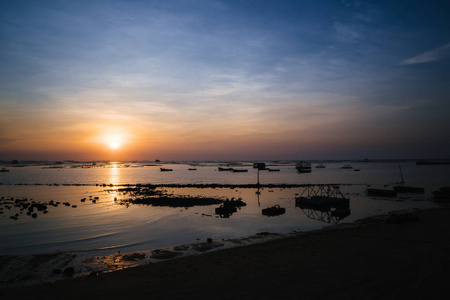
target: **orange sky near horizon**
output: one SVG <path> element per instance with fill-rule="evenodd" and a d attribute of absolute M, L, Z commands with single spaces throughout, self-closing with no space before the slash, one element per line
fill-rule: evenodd
<path fill-rule="evenodd" d="M 173 116 L 162 114 L 149 120 L 136 113 L 93 113 L 89 116 L 85 113 L 65 111 L 62 116 L 51 111 L 41 110 L 41 114 L 35 115 L 21 114 L 20 118 L 10 119 L 15 128 L 6 137 L 11 141 L 2 144 L 0 152 L 2 160 L 79 160 L 83 161 L 98 160 L 123 161 L 160 159 L 165 160 L 234 160 L 245 159 L 249 160 L 268 159 L 319 159 L 326 156 L 330 149 L 342 157 L 346 152 L 361 159 L 370 156 L 370 151 L 349 152 L 350 148 L 375 149 L 389 138 L 399 141 L 398 137 L 389 132 L 389 128 L 383 131 L 380 125 L 362 125 L 360 118 L 368 113 L 351 107 L 328 110 L 322 109 L 317 117 L 307 116 L 293 123 L 288 115 L 286 121 L 274 115 L 243 111 L 233 116 L 230 112 L 223 111 L 224 119 L 217 115 L 202 117 L 202 121 L 196 121 L 181 115 Z M 371 118 L 378 119 L 376 111 L 372 110 Z M 340 116 L 354 115 L 353 121 Z M 367 136 L 366 132 L 374 132 L 376 128 L 379 133 Z M 379 114 L 385 114 L 385 109 L 379 108 Z M 111 146 L 112 142 L 118 144 L 114 150 Z M 309 107 L 308 112 L 314 111 Z"/>

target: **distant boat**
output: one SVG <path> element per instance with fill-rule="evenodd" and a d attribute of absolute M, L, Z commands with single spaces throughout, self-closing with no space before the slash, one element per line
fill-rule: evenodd
<path fill-rule="evenodd" d="M 405 183 L 403 176 L 402 170 L 400 165 L 399 164 L 399 168 L 401 179 L 400 185 L 396 186 L 393 187 L 396 192 L 401 193 L 424 193 L 424 188 L 420 187 L 414 187 L 406 186 L 402 185 Z"/>
<path fill-rule="evenodd" d="M 344 165 L 340 168 L 343 169 L 353 169 L 353 167 L 351 165 L 347 164 Z"/>
<path fill-rule="evenodd" d="M 173 169 L 165 168 L 161 168 L 159 169 L 163 172 L 169 171 L 173 171 Z"/>
<path fill-rule="evenodd" d="M 315 168 L 325 168 L 327 167 L 323 164 L 318 164 L 318 166 L 317 164 Z"/>
<path fill-rule="evenodd" d="M 231 171 L 234 169 L 230 168 L 218 167 L 218 170 L 221 171 Z"/>
<path fill-rule="evenodd" d="M 310 173 L 311 171 L 311 164 L 310 162 L 306 162 L 302 161 L 297 163 L 295 168 L 296 168 L 299 173 Z"/>
<path fill-rule="evenodd" d="M 268 168 L 265 170 L 268 170 L 270 172 L 278 172 L 281 170 L 279 169 L 272 169 Z"/>
<path fill-rule="evenodd" d="M 190 168 L 187 170 L 191 171 L 198 170 L 195 168 Z"/>
<path fill-rule="evenodd" d="M 9 172 L 9 170 L 5 168 L 2 168 L 0 171 L 1 172 Z"/>
<path fill-rule="evenodd" d="M 232 168 L 231 171 L 234 172 L 248 172 L 248 170 L 246 169 L 236 169 Z"/>

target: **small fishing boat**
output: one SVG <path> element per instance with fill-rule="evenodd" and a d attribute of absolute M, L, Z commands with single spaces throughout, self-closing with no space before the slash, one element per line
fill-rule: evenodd
<path fill-rule="evenodd" d="M 173 171 L 173 169 L 165 168 L 160 168 L 160 171 L 165 172 L 169 171 Z"/>
<path fill-rule="evenodd" d="M 400 185 L 396 186 L 393 187 L 396 192 L 401 193 L 424 193 L 424 188 L 420 187 L 416 187 L 406 186 L 402 185 L 405 183 L 403 176 L 402 170 L 400 165 L 399 164 L 399 168 L 401 180 Z"/>
<path fill-rule="evenodd" d="M 323 164 L 318 164 L 318 166 L 317 164 L 315 168 L 325 168 L 327 167 Z"/>
<path fill-rule="evenodd" d="M 2 168 L 0 171 L 1 172 L 9 172 L 9 170 L 5 168 Z"/>
<path fill-rule="evenodd" d="M 278 172 L 281 170 L 279 169 L 274 169 L 268 168 L 265 170 L 268 170 L 270 172 Z"/>
<path fill-rule="evenodd" d="M 296 168 L 299 173 L 310 173 L 311 171 L 311 164 L 310 162 L 306 162 L 302 161 L 297 163 L 295 168 Z"/>
<path fill-rule="evenodd" d="M 231 171 L 234 172 L 248 172 L 248 170 L 246 169 L 236 169 L 232 168 Z"/>
<path fill-rule="evenodd" d="M 189 171 L 194 171 L 198 169 L 195 168 L 188 168 Z"/>
<path fill-rule="evenodd" d="M 340 168 L 343 169 L 353 169 L 353 167 L 351 165 L 347 164 L 344 165 Z"/>
<path fill-rule="evenodd" d="M 262 215 L 271 216 L 275 216 L 280 215 L 285 213 L 285 208 L 280 207 L 279 205 L 276 205 L 271 207 L 263 209 L 262 210 Z"/>
<path fill-rule="evenodd" d="M 231 171 L 234 169 L 230 168 L 218 167 L 218 170 L 221 171 Z"/>

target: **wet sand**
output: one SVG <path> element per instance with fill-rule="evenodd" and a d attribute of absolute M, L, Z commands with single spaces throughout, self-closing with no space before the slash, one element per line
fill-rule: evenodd
<path fill-rule="evenodd" d="M 368 221 L 362 226 L 341 225 L 334 228 L 307 233 L 274 241 L 179 258 L 92 277 L 79 278 L 32 286 L 0 290 L 1 299 L 15 298 L 20 299 L 185 299 L 423 299 L 428 298 L 447 299 L 450 288 L 448 281 L 448 272 L 450 268 L 450 207 L 416 212 L 418 220 L 401 220 L 397 223 L 389 222 L 385 219 Z"/>

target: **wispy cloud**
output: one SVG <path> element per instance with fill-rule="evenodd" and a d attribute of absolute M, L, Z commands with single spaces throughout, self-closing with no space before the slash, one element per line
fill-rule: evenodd
<path fill-rule="evenodd" d="M 0 143 L 5 144 L 13 143 L 13 142 L 21 140 L 19 139 L 4 138 L 0 138 Z"/>
<path fill-rule="evenodd" d="M 353 42 L 360 39 L 361 35 L 357 28 L 354 26 L 344 24 L 339 22 L 335 22 L 333 26 L 335 31 L 336 31 L 336 39 L 341 42 Z"/>
<path fill-rule="evenodd" d="M 408 59 L 406 59 L 400 62 L 399 65 L 408 65 L 424 63 L 430 62 L 437 61 L 445 57 L 446 56 L 450 55 L 450 43 L 447 44 L 443 46 L 423 53 Z"/>

